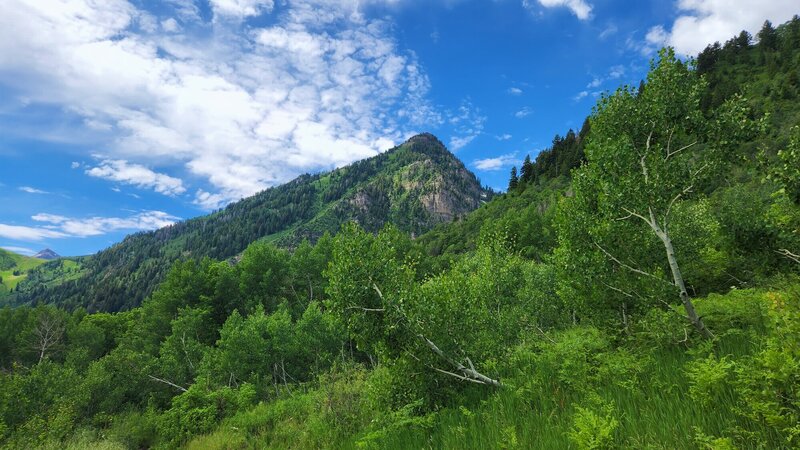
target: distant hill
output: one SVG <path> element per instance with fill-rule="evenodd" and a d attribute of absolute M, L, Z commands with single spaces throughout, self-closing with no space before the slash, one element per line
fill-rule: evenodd
<path fill-rule="evenodd" d="M 154 231 L 130 235 L 121 242 L 90 257 L 51 261 L 37 270 L 20 288 L 15 300 L 17 304 L 41 302 L 55 303 L 68 307 L 85 306 L 91 311 L 118 311 L 139 305 L 163 278 L 174 261 L 186 257 L 224 259 L 236 256 L 255 240 L 263 239 L 291 249 L 305 239 L 313 241 L 327 232 L 336 232 L 344 222 L 355 221 L 367 230 L 376 231 L 390 222 L 407 232 L 417 236 L 440 223 L 446 223 L 462 217 L 490 199 L 493 193 L 481 187 L 477 178 L 432 134 L 419 134 L 401 145 L 381 154 L 326 173 L 301 176 L 286 184 L 272 188 L 232 204 L 209 215 L 188 220 Z"/>
<path fill-rule="evenodd" d="M 40 251 L 32 257 L 47 260 L 51 260 L 60 258 L 61 256 L 54 251 L 48 248 L 45 249 Z"/>
<path fill-rule="evenodd" d="M 12 294 L 12 292 L 17 286 L 21 282 L 26 279 L 29 271 L 42 264 L 46 261 L 36 257 L 31 257 L 17 254 L 7 250 L 0 249 L 0 305 L 7 302 Z"/>

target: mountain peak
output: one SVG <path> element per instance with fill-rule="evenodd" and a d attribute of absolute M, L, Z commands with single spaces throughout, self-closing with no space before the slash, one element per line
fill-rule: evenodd
<path fill-rule="evenodd" d="M 33 256 L 35 258 L 49 260 L 57 259 L 61 257 L 61 256 L 54 251 L 48 248 L 45 249 L 40 251 Z"/>
<path fill-rule="evenodd" d="M 409 144 L 422 143 L 432 145 L 436 145 L 444 147 L 444 144 L 434 135 L 428 132 L 424 132 L 411 137 L 405 142 Z"/>

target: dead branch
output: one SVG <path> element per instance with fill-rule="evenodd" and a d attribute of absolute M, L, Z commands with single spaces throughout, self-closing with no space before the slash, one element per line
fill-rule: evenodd
<path fill-rule="evenodd" d="M 187 389 L 174 383 L 167 380 L 156 377 L 148 374 L 147 376 L 151 379 L 155 381 L 163 383 L 173 387 L 183 392 L 187 392 Z"/>
<path fill-rule="evenodd" d="M 476 371 L 468 357 L 467 361 L 472 367 L 468 368 L 461 363 L 452 359 L 446 355 L 431 341 L 421 334 L 417 335 L 425 342 L 430 349 L 442 359 L 446 361 L 460 372 L 461 372 L 462 376 L 437 369 L 438 371 L 452 375 L 462 379 L 469 379 L 468 381 L 477 382 L 475 383 L 499 387 L 504 386 L 497 380 L 492 379 Z"/>
<path fill-rule="evenodd" d="M 601 246 L 594 241 L 595 246 L 596 246 L 608 257 L 622 267 L 627 269 L 635 273 L 655 279 L 661 282 L 669 285 L 674 286 L 673 284 L 659 277 L 649 273 L 633 267 L 629 265 L 624 263 L 615 257 Z"/>
<path fill-rule="evenodd" d="M 356 306 L 351 306 L 344 308 L 347 310 L 360 310 L 364 312 L 385 312 L 385 308 L 367 308 Z"/>
<path fill-rule="evenodd" d="M 775 252 L 779 254 L 799 264 L 800 264 L 800 255 L 792 253 L 787 249 L 781 249 Z"/>
<path fill-rule="evenodd" d="M 688 144 L 673 152 L 668 151 L 667 155 L 665 156 L 664 161 L 667 161 L 670 157 L 690 148 L 698 143 L 698 141 L 691 142 L 693 143 Z"/>

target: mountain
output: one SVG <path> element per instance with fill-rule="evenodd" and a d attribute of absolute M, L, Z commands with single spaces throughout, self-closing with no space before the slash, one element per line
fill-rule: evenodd
<path fill-rule="evenodd" d="M 60 258 L 61 256 L 54 251 L 48 248 L 45 249 L 40 251 L 32 257 L 47 260 L 51 260 Z"/>
<path fill-rule="evenodd" d="M 5 303 L 12 294 L 12 291 L 17 287 L 19 283 L 25 280 L 30 270 L 44 263 L 45 259 L 40 259 L 36 257 L 31 257 L 17 254 L 0 248 L 0 304 Z"/>
<path fill-rule="evenodd" d="M 121 242 L 92 256 L 47 262 L 20 286 L 14 302 L 18 304 L 45 302 L 70 307 L 84 306 L 91 311 L 118 311 L 139 305 L 163 278 L 173 262 L 179 259 L 208 257 L 219 259 L 235 257 L 254 241 L 262 239 L 290 249 L 306 239 L 313 241 L 327 232 L 334 233 L 346 222 L 355 221 L 369 231 L 377 231 L 389 222 L 411 235 L 419 235 L 437 224 L 451 222 L 464 216 L 492 197 L 492 192 L 481 187 L 478 180 L 435 136 L 426 133 L 415 136 L 399 146 L 378 155 L 326 173 L 303 175 L 288 183 L 264 191 L 230 205 L 209 215 L 187 220 L 158 230 L 130 235 Z"/>

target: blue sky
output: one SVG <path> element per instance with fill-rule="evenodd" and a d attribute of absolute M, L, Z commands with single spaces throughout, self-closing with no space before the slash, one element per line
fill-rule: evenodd
<path fill-rule="evenodd" d="M 199 215 L 304 173 L 331 169 L 385 150 L 422 131 L 432 131 L 490 187 L 504 189 L 511 166 L 547 147 L 555 135 L 580 126 L 600 92 L 643 79 L 651 55 L 662 45 L 673 45 L 680 54 L 693 55 L 714 40 L 724 41 L 744 28 L 755 34 L 765 19 L 782 24 L 800 9 L 788 0 L 690 0 L 662 1 L 566 0 L 171 0 L 156 2 L 130 0 L 7 0 L 0 8 L 0 246 L 25 254 L 48 247 L 64 255 L 89 254 L 118 242 L 127 234 Z"/>

